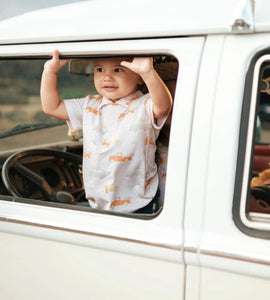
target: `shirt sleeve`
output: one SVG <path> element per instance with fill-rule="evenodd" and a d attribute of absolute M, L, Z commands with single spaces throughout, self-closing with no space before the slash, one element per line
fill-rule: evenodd
<path fill-rule="evenodd" d="M 64 101 L 67 112 L 69 119 L 67 122 L 68 125 L 70 129 L 75 130 L 83 129 L 82 128 L 83 120 L 83 116 L 84 108 L 86 100 L 85 98 L 80 98 L 82 99 L 74 99 L 62 100 Z"/>
<path fill-rule="evenodd" d="M 153 103 L 151 98 L 149 98 L 150 97 L 148 93 L 147 96 L 148 94 L 148 100 L 147 97 L 145 101 L 146 107 L 146 109 L 147 113 L 151 120 L 152 125 L 156 130 L 160 130 L 163 126 L 164 125 L 169 114 L 169 112 L 167 116 L 166 116 L 162 118 L 156 119 L 154 118 L 153 107 Z"/>

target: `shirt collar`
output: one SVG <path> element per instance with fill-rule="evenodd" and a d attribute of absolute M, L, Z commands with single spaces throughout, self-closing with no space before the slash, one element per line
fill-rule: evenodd
<path fill-rule="evenodd" d="M 139 90 L 133 94 L 130 95 L 124 98 L 119 99 L 118 101 L 114 102 L 108 99 L 107 97 L 103 96 L 101 101 L 99 105 L 99 109 L 100 109 L 104 106 L 109 105 L 120 105 L 127 108 L 129 107 L 130 103 L 130 102 L 133 98 L 134 100 L 143 96 L 143 93 Z"/>

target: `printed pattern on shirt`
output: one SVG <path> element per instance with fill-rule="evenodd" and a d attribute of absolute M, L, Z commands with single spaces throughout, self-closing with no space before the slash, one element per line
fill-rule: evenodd
<path fill-rule="evenodd" d="M 139 91 L 134 94 L 119 100 L 115 103 L 106 98 L 99 95 L 91 96 L 81 99 L 64 100 L 70 120 L 68 123 L 71 128 L 82 128 L 84 137 L 83 168 L 83 174 L 86 196 L 88 200 L 92 208 L 112 210 L 124 212 L 132 212 L 147 205 L 155 195 L 158 187 L 158 180 L 157 167 L 155 161 L 156 144 L 155 143 L 159 132 L 164 122 L 159 126 L 155 125 L 152 110 L 152 102 L 148 94 L 144 95 Z"/>

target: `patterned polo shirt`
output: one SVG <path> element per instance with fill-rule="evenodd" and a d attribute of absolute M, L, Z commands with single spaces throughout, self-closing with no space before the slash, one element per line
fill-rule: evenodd
<path fill-rule="evenodd" d="M 155 162 L 156 140 L 166 118 L 155 121 L 153 116 L 152 103 L 149 94 L 144 95 L 140 90 L 135 93 L 114 103 L 107 98 L 99 95 L 89 96 L 79 99 L 64 100 L 69 118 L 68 124 L 71 129 L 75 130 L 82 129 L 84 138 L 83 147 L 83 177 L 86 196 L 92 208 L 117 211 L 120 212 L 133 212 L 147 205 L 153 198 L 157 192 L 158 184 L 157 166 Z"/>

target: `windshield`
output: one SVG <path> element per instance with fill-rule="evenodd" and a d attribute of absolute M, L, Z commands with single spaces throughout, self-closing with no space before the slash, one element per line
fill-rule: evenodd
<path fill-rule="evenodd" d="M 32 146 L 36 146 L 64 141 L 69 139 L 67 123 L 51 117 L 43 113 L 41 106 L 40 95 L 40 82 L 44 64 L 46 60 L 42 59 L 16 60 L 0 60 L 0 142 L 0 151 Z M 60 71 L 61 73 L 58 83 L 61 100 L 76 97 L 84 97 L 93 91 L 93 86 L 89 77 L 81 75 L 73 75 L 68 72 L 68 65 Z"/>

